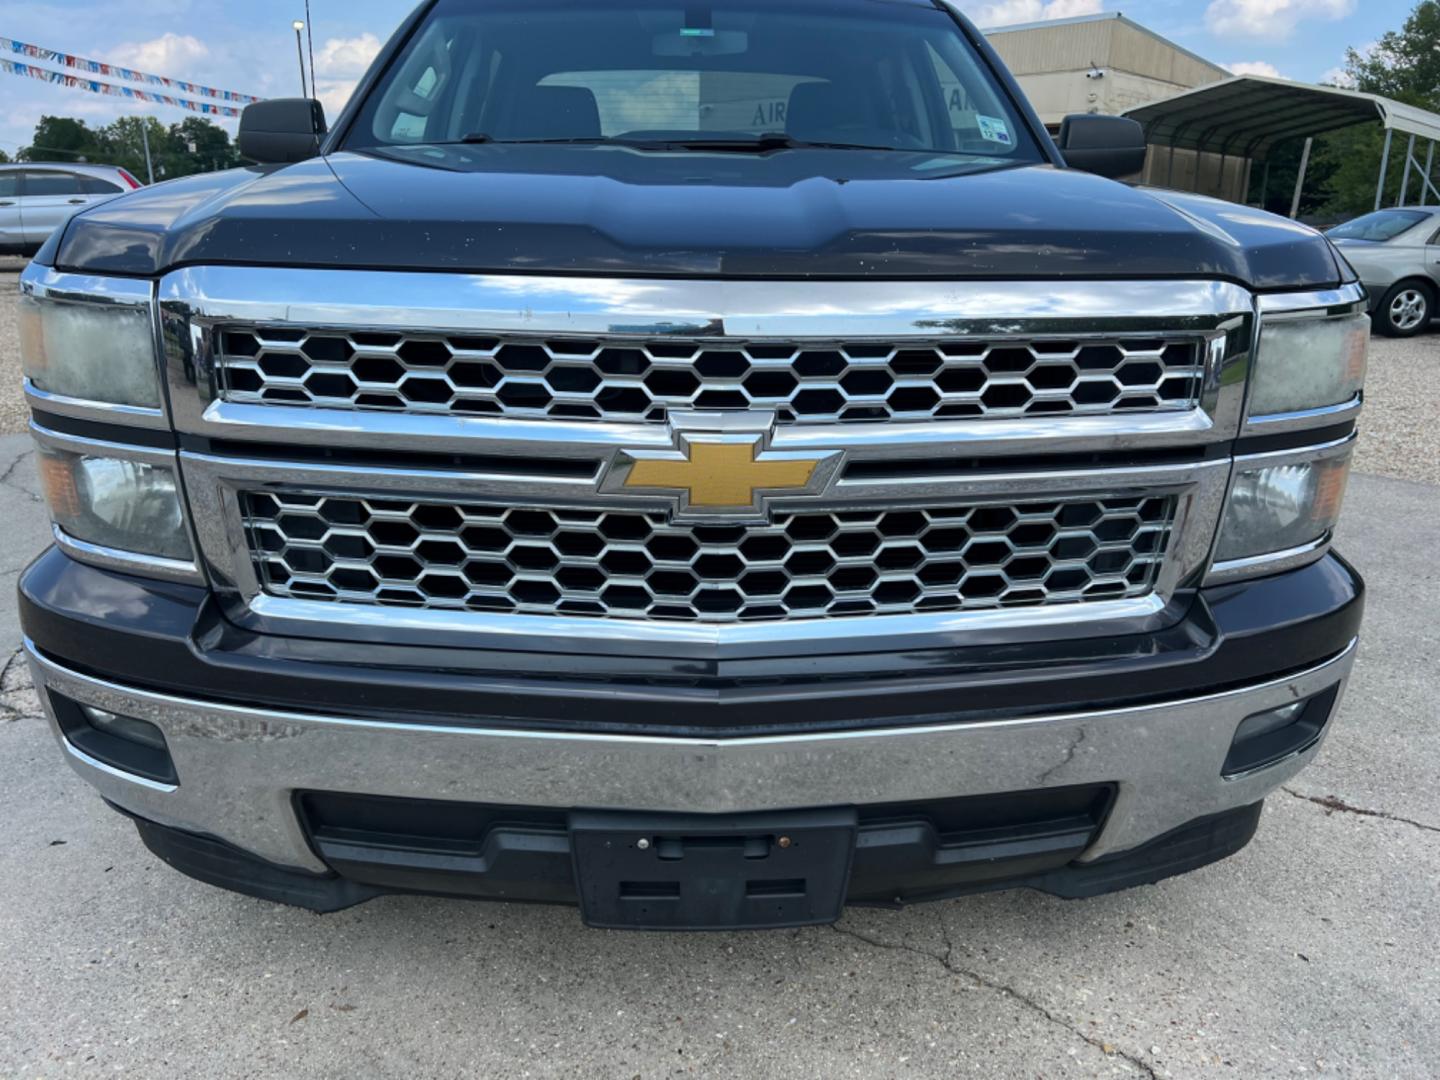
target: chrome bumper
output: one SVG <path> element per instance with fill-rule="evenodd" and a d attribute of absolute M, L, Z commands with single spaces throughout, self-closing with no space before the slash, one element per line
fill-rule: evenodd
<path fill-rule="evenodd" d="M 1086 860 L 1135 847 L 1194 819 L 1254 803 L 1303 769 L 1319 745 L 1256 773 L 1226 781 L 1220 769 L 1242 718 L 1348 681 L 1355 654 L 1354 641 L 1335 659 L 1294 676 L 1204 697 L 1122 709 L 988 722 L 726 740 L 540 732 L 392 723 L 225 705 L 136 690 L 74 672 L 43 657 L 26 641 L 35 683 L 76 701 L 151 721 L 164 731 L 180 781 L 173 787 L 117 771 L 83 754 L 63 737 L 46 694 L 40 694 L 54 731 L 75 770 L 117 806 L 158 823 L 219 838 L 277 864 L 313 871 L 326 869 L 307 844 L 292 806 L 295 790 L 318 790 L 512 805 L 712 813 L 913 801 L 1103 782 L 1118 784 L 1118 800 Z"/>

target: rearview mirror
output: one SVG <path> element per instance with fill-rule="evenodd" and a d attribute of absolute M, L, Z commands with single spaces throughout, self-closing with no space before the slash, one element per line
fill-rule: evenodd
<path fill-rule="evenodd" d="M 1142 125 L 1128 118 L 1104 115 L 1079 114 L 1066 117 L 1062 122 L 1057 142 L 1066 162 L 1070 167 L 1114 179 L 1138 174 L 1144 167 L 1147 149 Z"/>
<path fill-rule="evenodd" d="M 247 106 L 242 112 L 237 143 L 241 155 L 260 163 L 293 163 L 306 160 L 318 154 L 321 136 L 327 131 L 323 108 L 319 101 L 306 98 L 288 98 L 262 101 Z"/>

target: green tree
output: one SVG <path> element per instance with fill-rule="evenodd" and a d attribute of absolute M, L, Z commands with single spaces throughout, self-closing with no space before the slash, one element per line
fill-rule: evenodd
<path fill-rule="evenodd" d="M 66 117 L 42 116 L 36 126 L 31 145 L 20 150 L 16 158 L 22 161 L 98 161 L 101 148 L 97 132 L 87 126 L 84 121 Z"/>
<path fill-rule="evenodd" d="M 138 177 L 146 178 L 146 138 L 148 137 L 156 181 L 175 176 L 166 152 L 168 129 L 154 116 L 129 116 L 119 118 L 103 128 L 98 133 L 105 155 L 106 163 L 121 166 Z"/>
<path fill-rule="evenodd" d="M 184 169 L 188 172 L 220 170 L 238 166 L 241 160 L 225 129 L 202 117 L 191 117 L 171 126 L 167 133 L 167 156 L 174 161 L 176 169 Z"/>
<path fill-rule="evenodd" d="M 166 127 L 159 119 L 149 116 L 125 116 L 97 130 L 87 126 L 84 121 L 70 118 L 43 116 L 37 125 L 31 145 L 19 151 L 19 160 L 103 163 L 122 166 L 138 177 L 146 178 L 146 142 L 147 136 L 155 181 L 239 166 L 240 158 L 226 131 L 205 117 L 190 117 Z"/>
<path fill-rule="evenodd" d="M 1356 89 L 1389 97 L 1413 105 L 1434 110 L 1440 103 L 1440 1 L 1422 0 L 1409 15 L 1400 31 L 1389 31 L 1364 55 L 1353 48 L 1347 50 L 1346 72 Z"/>
<path fill-rule="evenodd" d="M 1410 13 L 1401 30 L 1388 32 L 1364 54 L 1353 48 L 1347 51 L 1346 82 L 1355 89 L 1440 112 L 1440 1 L 1422 0 Z M 1315 164 L 1329 173 L 1325 182 L 1317 187 L 1325 200 L 1320 215 L 1338 221 L 1373 209 L 1380 161 L 1383 153 L 1384 132 L 1372 124 L 1340 130 L 1317 141 Z M 1402 193 L 1407 136 L 1395 134 L 1382 202 L 1392 205 Z M 1419 199 L 1420 181 L 1412 170 L 1405 193 L 1407 202 Z"/>

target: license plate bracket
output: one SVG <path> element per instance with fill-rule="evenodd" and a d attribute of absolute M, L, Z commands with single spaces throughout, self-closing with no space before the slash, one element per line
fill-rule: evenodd
<path fill-rule="evenodd" d="M 835 922 L 843 908 L 857 832 L 856 811 L 842 808 L 752 815 L 681 815 L 578 811 L 569 816 L 569 831 L 582 917 L 587 925 L 603 928 L 670 930 L 715 930 L 793 927 Z"/>

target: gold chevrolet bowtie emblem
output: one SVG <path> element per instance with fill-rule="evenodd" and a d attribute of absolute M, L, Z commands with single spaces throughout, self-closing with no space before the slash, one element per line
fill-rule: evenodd
<path fill-rule="evenodd" d="M 675 519 L 741 521 L 764 520 L 770 499 L 821 495 L 835 476 L 843 456 L 840 451 L 776 451 L 770 446 L 775 420 L 774 413 L 758 410 L 718 413 L 671 413 L 670 424 L 673 447 L 619 450 L 603 477 L 599 488 L 603 494 L 640 496 L 668 501 Z"/>
<path fill-rule="evenodd" d="M 767 460 L 757 455 L 758 443 L 719 443 L 691 441 L 687 460 L 636 460 L 626 478 L 625 486 L 629 488 L 652 488 L 685 490 L 690 508 L 748 508 L 754 506 L 758 492 L 803 491 L 807 489 L 820 462 L 819 458 Z"/>

